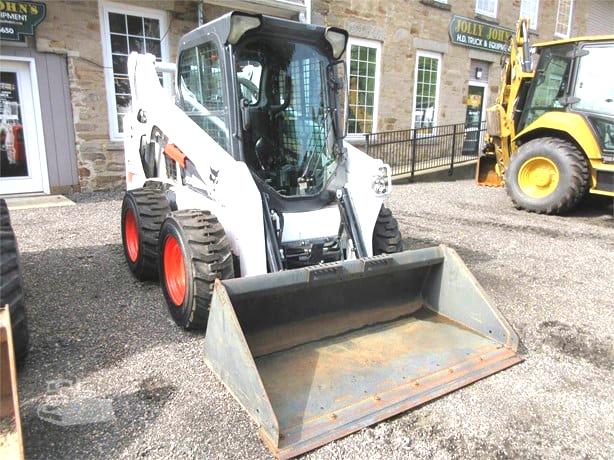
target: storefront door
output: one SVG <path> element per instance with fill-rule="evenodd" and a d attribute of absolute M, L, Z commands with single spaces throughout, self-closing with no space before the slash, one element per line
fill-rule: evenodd
<path fill-rule="evenodd" d="M 17 59 L 1 58 L 0 63 L 0 154 L 1 158 L 0 171 L 0 195 L 26 193 L 49 192 L 49 185 L 44 141 L 38 91 L 35 75 L 34 61 L 26 59 Z"/>
<path fill-rule="evenodd" d="M 485 87 L 481 84 L 470 84 L 468 90 L 468 95 L 466 103 L 465 139 L 463 146 L 463 154 L 468 155 L 478 155 L 480 147 L 482 143 L 480 130 L 483 119 L 484 97 Z"/>

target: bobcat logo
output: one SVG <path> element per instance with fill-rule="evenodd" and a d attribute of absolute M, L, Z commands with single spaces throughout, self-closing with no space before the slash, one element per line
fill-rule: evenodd
<path fill-rule="evenodd" d="M 214 185 L 216 185 L 218 184 L 218 180 L 219 170 L 214 170 L 214 169 L 210 167 L 210 173 L 209 178 L 210 182 Z"/>

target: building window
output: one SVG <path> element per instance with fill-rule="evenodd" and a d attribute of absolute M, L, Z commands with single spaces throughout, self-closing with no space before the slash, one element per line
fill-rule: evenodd
<path fill-rule="evenodd" d="M 167 20 L 165 12 L 105 2 L 102 9 L 102 39 L 109 118 L 110 139 L 115 140 L 121 140 L 123 132 L 122 119 L 124 115 L 130 108 L 130 89 L 128 77 L 127 62 L 130 52 L 149 53 L 155 55 L 158 60 L 168 60 L 167 43 L 165 36 L 167 29 Z"/>
<path fill-rule="evenodd" d="M 348 134 L 359 134 L 375 132 L 377 128 L 377 122 L 379 87 L 379 74 L 381 50 L 381 43 L 373 41 L 350 38 L 348 45 L 349 88 L 348 101 Z"/>
<path fill-rule="evenodd" d="M 533 30 L 537 30 L 538 22 L 539 0 L 522 0 L 520 10 L 520 18 L 530 18 L 530 23 L 529 27 Z"/>
<path fill-rule="evenodd" d="M 555 30 L 555 36 L 563 38 L 569 38 L 570 34 L 572 16 L 573 6 L 573 0 L 559 0 Z"/>
<path fill-rule="evenodd" d="M 418 129 L 427 129 L 429 133 L 431 128 L 436 125 L 436 119 L 438 103 L 440 71 L 441 67 L 441 55 L 439 54 L 419 51 L 417 56 L 415 88 L 414 95 L 413 124 L 413 128 Z"/>
<path fill-rule="evenodd" d="M 476 5 L 475 9 L 476 13 L 486 16 L 496 18 L 497 16 L 497 6 L 498 0 L 476 0 Z"/>

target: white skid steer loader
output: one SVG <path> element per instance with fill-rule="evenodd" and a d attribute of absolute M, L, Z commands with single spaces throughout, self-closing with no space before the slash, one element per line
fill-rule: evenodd
<path fill-rule="evenodd" d="M 205 357 L 208 364 L 259 425 L 264 441 L 277 457 L 291 457 L 403 411 L 519 362 L 517 336 L 493 306 L 457 255 L 445 246 L 404 252 L 397 222 L 382 202 L 391 188 L 390 168 L 345 142 L 342 124 L 345 66 L 341 60 L 348 38 L 346 31 L 235 11 L 189 32 L 180 41 L 177 65 L 157 63 L 152 55 L 131 54 L 128 63 L 133 108 L 124 118 L 127 189 L 122 208 L 122 237 L 127 264 L 138 279 L 159 279 L 172 318 L 183 328 L 206 328 Z M 175 71 L 175 100 L 163 90 L 156 69 Z"/>

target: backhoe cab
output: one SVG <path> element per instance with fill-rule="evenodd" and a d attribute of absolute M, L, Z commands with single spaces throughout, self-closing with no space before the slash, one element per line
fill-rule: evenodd
<path fill-rule="evenodd" d="M 487 142 L 477 167 L 476 180 L 479 185 L 505 185 L 509 196 L 517 208 L 539 213 L 560 214 L 573 209 L 586 193 L 614 196 L 614 82 L 611 77 L 614 67 L 614 36 L 585 37 L 555 41 L 534 45 L 534 55 L 530 54 L 528 20 L 522 18 L 518 24 L 516 35 L 512 37 L 510 54 L 504 66 L 500 91 L 496 103 L 487 110 Z"/>

